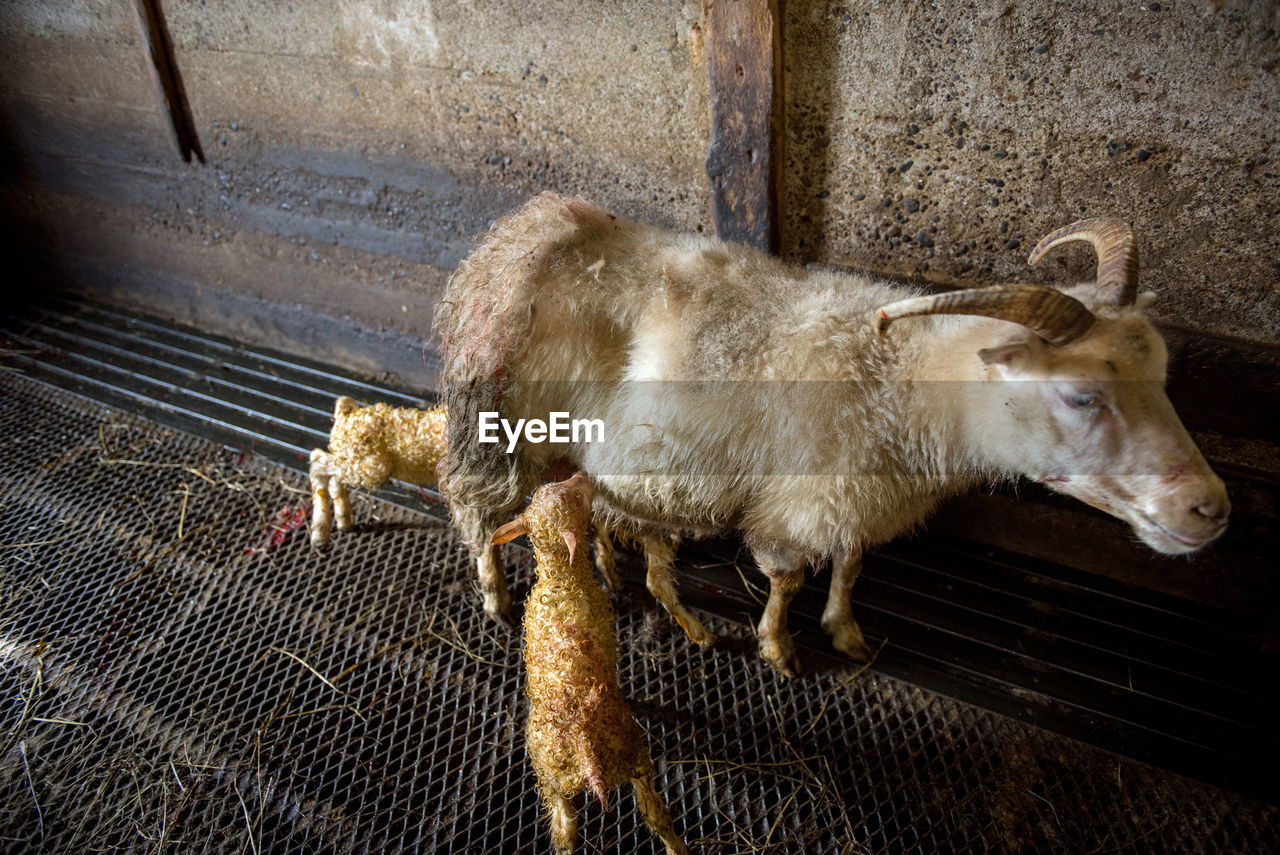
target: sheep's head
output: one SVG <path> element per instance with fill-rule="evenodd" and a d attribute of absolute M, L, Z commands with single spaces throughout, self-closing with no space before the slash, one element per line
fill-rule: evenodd
<path fill-rule="evenodd" d="M 1137 295 L 1137 253 L 1131 228 L 1112 220 L 1085 220 L 1047 236 L 1030 256 L 1034 265 L 1050 248 L 1068 240 L 1089 240 L 1099 252 L 1097 280 L 1065 291 L 1022 285 L 918 298 L 886 306 L 876 314 L 881 329 L 903 316 L 942 313 L 976 314 L 1017 322 L 1022 328 L 997 323 L 985 328 L 991 339 L 977 354 L 986 367 L 986 378 L 1000 385 L 983 384 L 985 405 L 972 419 L 989 455 L 1005 466 L 1126 521 L 1151 548 L 1166 554 L 1190 553 L 1210 543 L 1225 531 L 1230 507 L 1224 484 L 1210 468 L 1178 418 L 1164 391 L 1167 351 L 1162 339 L 1141 311 L 1154 300 L 1154 294 Z"/>
<path fill-rule="evenodd" d="M 583 542 L 590 517 L 593 489 L 585 473 L 580 471 L 566 480 L 542 485 L 535 490 L 529 505 L 520 516 L 499 528 L 490 539 L 493 544 L 503 544 L 526 533 L 538 552 L 555 553 L 567 547 L 569 564 L 574 563 Z"/>

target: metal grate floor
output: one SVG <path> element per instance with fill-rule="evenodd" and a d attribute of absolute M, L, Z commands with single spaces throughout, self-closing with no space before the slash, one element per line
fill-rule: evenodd
<path fill-rule="evenodd" d="M 0 373 L 0 846 L 8 852 L 546 852 L 549 844 L 522 744 L 524 709 L 518 636 L 489 624 L 478 607 L 467 562 L 450 529 L 432 517 L 363 496 L 356 503 L 358 528 L 322 552 L 311 549 L 305 533 L 305 478 L 293 470 L 170 430 L 9 373 Z M 649 737 L 662 791 L 688 843 L 703 853 L 1274 852 L 1280 809 L 1088 746 L 870 670 L 832 665 L 784 682 L 758 660 L 748 627 L 712 617 L 725 642 L 711 650 L 695 649 L 643 593 L 631 591 L 618 605 L 622 685 Z M 625 796 L 606 814 L 593 804 L 582 810 L 580 851 L 617 853 L 660 851 Z M 518 598 L 530 587 L 529 559 L 520 557 L 512 589 Z"/>

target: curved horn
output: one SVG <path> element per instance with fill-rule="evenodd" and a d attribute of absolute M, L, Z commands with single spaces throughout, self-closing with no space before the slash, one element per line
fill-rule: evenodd
<path fill-rule="evenodd" d="M 962 314 L 979 315 L 1014 322 L 1025 326 L 1054 346 L 1064 345 L 1080 337 L 1091 327 L 1095 319 L 1092 313 L 1079 301 L 1052 288 L 1033 285 L 1014 285 L 958 291 L 903 300 L 881 307 L 876 313 L 878 331 L 883 335 L 892 322 L 904 317 L 932 314 Z"/>
<path fill-rule="evenodd" d="M 1094 246 L 1098 260 L 1096 282 L 1100 289 L 1111 292 L 1116 306 L 1133 305 L 1137 295 L 1139 263 L 1135 232 L 1126 222 L 1107 218 L 1092 218 L 1082 220 L 1053 232 L 1040 241 L 1028 258 L 1033 266 L 1051 249 L 1059 244 L 1075 240 L 1086 240 Z"/>

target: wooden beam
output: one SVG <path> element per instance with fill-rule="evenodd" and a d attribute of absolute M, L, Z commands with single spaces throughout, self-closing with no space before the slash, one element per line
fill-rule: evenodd
<path fill-rule="evenodd" d="M 782 98 L 780 89 L 781 45 L 778 0 L 704 0 L 703 24 L 710 79 L 712 126 L 706 168 L 712 194 L 714 223 L 718 237 L 773 252 L 779 249 L 778 182 L 781 157 Z"/>

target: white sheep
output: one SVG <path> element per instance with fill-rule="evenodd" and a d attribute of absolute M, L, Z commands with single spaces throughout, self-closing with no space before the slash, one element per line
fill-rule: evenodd
<path fill-rule="evenodd" d="M 1167 351 L 1141 309 L 1154 297 L 1136 294 L 1137 256 L 1132 229 L 1116 221 L 1081 221 L 1044 239 L 1032 259 L 1065 240 L 1088 240 L 1099 253 L 1097 280 L 1062 290 L 1022 284 L 930 296 L 868 277 L 802 269 L 750 248 L 627 222 L 588 202 L 544 193 L 498 222 L 452 277 L 435 320 L 445 346 L 445 394 L 453 433 L 440 483 L 480 570 L 487 612 L 497 616 L 510 602 L 487 533 L 514 511 L 551 455 L 569 455 L 596 482 L 596 515 L 617 529 L 636 532 L 647 551 L 649 588 L 698 644 L 715 639 L 679 602 L 672 581 L 673 537 L 740 531 L 772 588 L 758 632 L 761 653 L 784 674 L 797 670 L 785 612 L 809 565 L 832 557 L 834 568 L 823 624 L 839 650 L 856 657 L 867 652 L 849 602 L 864 550 L 915 526 L 945 497 L 982 483 L 1024 475 L 1122 518 L 1150 546 L 1169 555 L 1196 551 L 1223 533 L 1230 510 L 1226 492 L 1182 426 L 1163 390 Z M 543 418 L 556 411 L 603 420 L 609 441 L 559 446 L 523 441 L 512 452 L 476 441 L 480 411 L 496 411 L 506 419 Z"/>
<path fill-rule="evenodd" d="M 335 517 L 338 530 L 349 530 L 353 523 L 347 487 L 376 490 L 392 478 L 421 486 L 435 485 L 438 480 L 437 467 L 444 454 L 448 435 L 445 409 L 441 405 L 427 410 L 392 407 L 382 402 L 362 408 L 352 397 L 337 398 L 328 450 L 314 449 L 310 456 L 310 479 L 313 507 L 310 535 L 312 545 L 323 546 L 328 542 Z"/>

